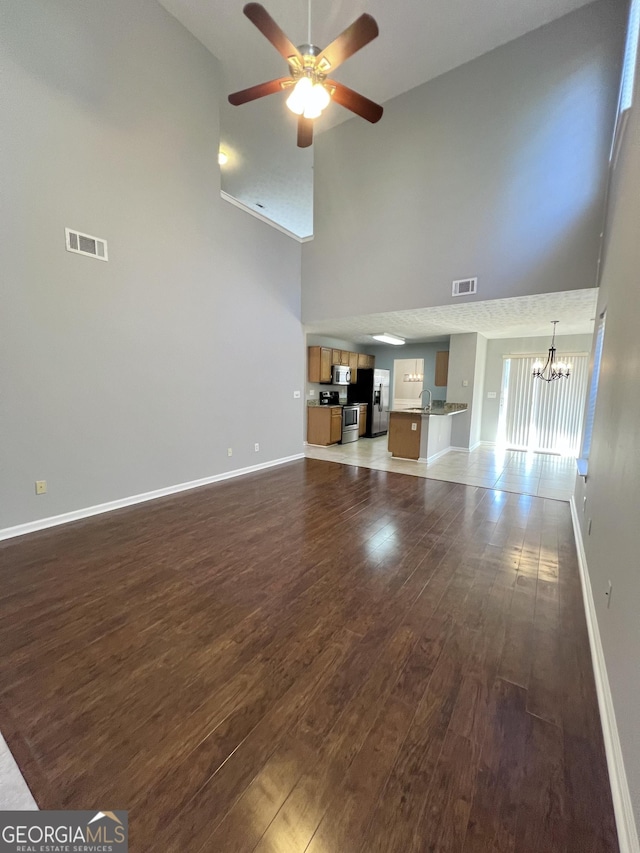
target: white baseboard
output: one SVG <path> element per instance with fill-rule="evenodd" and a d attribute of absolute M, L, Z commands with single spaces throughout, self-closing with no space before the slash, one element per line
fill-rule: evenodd
<path fill-rule="evenodd" d="M 266 469 L 286 463 L 304 458 L 304 454 L 296 454 L 291 456 L 278 459 L 188 482 L 179 484 L 148 492 L 42 519 L 6 528 L 0 530 L 0 541 L 19 536 L 130 506 L 214 483 Z"/>
<path fill-rule="evenodd" d="M 421 462 L 431 463 L 445 455 L 449 453 L 452 448 L 448 447 L 442 450 L 437 452 L 426 458 L 422 457 L 419 458 L 418 461 Z"/>
<path fill-rule="evenodd" d="M 640 853 L 640 846 L 620 741 L 613 702 L 599 629 L 580 524 L 574 497 L 572 496 L 570 503 L 580 574 L 589 640 L 606 754 L 620 849 L 620 853 Z"/>

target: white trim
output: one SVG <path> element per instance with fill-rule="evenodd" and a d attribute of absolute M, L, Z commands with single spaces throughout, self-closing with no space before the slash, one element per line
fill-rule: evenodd
<path fill-rule="evenodd" d="M 0 541 L 19 536 L 130 506 L 203 486 L 277 466 L 289 462 L 305 458 L 303 453 L 278 459 L 184 483 L 179 484 L 89 507 L 7 528 L 0 529 Z"/>
<path fill-rule="evenodd" d="M 447 447 L 442 450 L 437 452 L 426 458 L 422 457 L 418 459 L 419 462 L 423 462 L 430 463 L 445 455 L 451 451 L 451 447 Z"/>
<path fill-rule="evenodd" d="M 448 449 L 452 451 L 470 453 L 476 449 L 486 442 L 478 441 L 469 447 L 465 447 L 451 446 Z"/>
<path fill-rule="evenodd" d="M 313 240 L 313 234 L 305 237 L 301 237 L 283 226 L 274 221 L 242 202 L 226 193 L 222 189 L 220 192 L 221 198 L 265 223 L 300 243 L 305 243 Z"/>
<path fill-rule="evenodd" d="M 626 774 L 604 654 L 599 629 L 580 524 L 574 496 L 572 496 L 570 503 L 589 639 L 608 768 L 619 843 L 620 853 L 640 853 L 640 844 L 636 828 L 631 797 Z"/>

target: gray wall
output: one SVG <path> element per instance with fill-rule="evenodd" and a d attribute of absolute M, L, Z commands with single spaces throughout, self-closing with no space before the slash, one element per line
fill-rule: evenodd
<path fill-rule="evenodd" d="M 482 441 L 494 442 L 496 439 L 499 420 L 504 356 L 513 353 L 540 353 L 546 355 L 551 342 L 551 334 L 547 337 L 529 337 L 489 340 L 487 351 L 480 437 Z M 565 353 L 590 352 L 592 343 L 592 335 L 557 335 L 556 341 L 559 357 Z M 490 399 L 486 396 L 491 392 L 495 392 L 497 397 Z"/>
<path fill-rule="evenodd" d="M 586 486 L 579 479 L 575 497 L 582 530 L 598 621 L 635 814 L 636 826 L 640 829 L 640 745 L 638 717 L 640 702 L 640 523 L 640 393 L 640 302 L 639 297 L 640 241 L 637 234 L 640 214 L 640 61 L 636 75 L 635 103 L 630 115 L 616 168 L 613 173 L 598 312 L 607 311 L 600 382 Z M 610 579 L 613 585 L 611 604 L 607 610 L 606 585 Z M 590 536 L 588 530 L 589 517 L 593 520 Z"/>
<path fill-rule="evenodd" d="M 303 318 L 307 321 L 362 313 L 363 304 L 372 313 L 452 303 L 451 280 L 477 274 L 480 300 L 594 286 L 612 120 L 617 100 L 624 2 L 600 0 L 386 103 L 384 117 L 376 126 L 355 118 L 319 136 L 315 144 L 314 240 L 303 247 Z"/>
<path fill-rule="evenodd" d="M 294 401 L 293 390 L 303 390 L 304 339 L 300 318 L 300 245 L 220 199 L 218 101 L 222 95 L 216 59 L 153 0 L 110 0 L 106 3 L 77 0 L 22 0 L 1 5 L 2 83 L 6 90 L 0 134 L 0 251 L 2 276 L 0 421 L 2 425 L 0 495 L 2 528 L 298 453 L 302 450 L 303 398 Z M 108 239 L 109 263 L 68 253 L 63 246 L 65 225 Z M 35 497 L 34 480 L 47 479 L 48 495 Z M 269 405 L 256 405 L 269 390 Z"/>
<path fill-rule="evenodd" d="M 457 448 L 472 449 L 479 441 L 479 428 L 487 344 L 487 339 L 477 333 L 464 333 L 450 336 L 449 367 L 447 394 L 447 403 L 466 403 L 468 407 L 465 413 L 452 417 L 451 446 Z"/>

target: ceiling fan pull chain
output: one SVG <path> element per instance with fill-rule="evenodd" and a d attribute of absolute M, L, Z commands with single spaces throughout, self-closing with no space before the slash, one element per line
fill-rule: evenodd
<path fill-rule="evenodd" d="M 311 44 L 311 0 L 308 0 L 308 41 L 307 39 L 308 44 Z"/>

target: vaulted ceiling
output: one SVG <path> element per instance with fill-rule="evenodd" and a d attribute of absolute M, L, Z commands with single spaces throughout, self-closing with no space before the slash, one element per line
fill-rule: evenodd
<path fill-rule="evenodd" d="M 335 78 L 381 104 L 392 98 L 586 4 L 585 0 L 398 0 L 311 0 L 311 41 L 322 48 L 364 11 L 376 17 L 381 35 L 336 71 Z M 282 93 L 236 108 L 223 103 L 221 115 L 221 143 L 231 158 L 222 173 L 222 187 L 228 194 L 302 238 L 312 234 L 313 149 L 297 149 L 295 137 L 295 117 L 286 109 Z M 286 65 L 275 50 L 242 13 L 244 0 L 159 0 L 162 4 L 220 60 L 226 93 L 286 74 Z M 308 0 L 263 0 L 263 5 L 296 45 L 308 41 Z M 317 133 L 351 117 L 351 113 L 333 103 L 316 123 Z"/>

